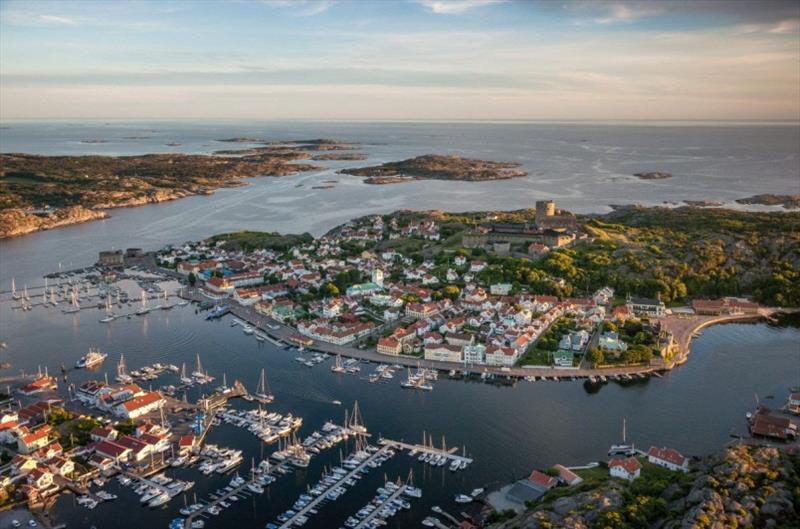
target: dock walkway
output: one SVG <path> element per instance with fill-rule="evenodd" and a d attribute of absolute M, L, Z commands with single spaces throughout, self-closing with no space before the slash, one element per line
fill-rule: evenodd
<path fill-rule="evenodd" d="M 454 460 L 468 464 L 472 463 L 473 459 L 463 456 L 461 456 L 455 453 L 458 449 L 457 447 L 452 447 L 448 450 L 429 446 L 411 444 L 384 438 L 378 441 L 382 445 L 402 450 L 416 451 L 416 453 L 428 453 L 443 456 L 450 461 Z"/>
<path fill-rule="evenodd" d="M 362 470 L 366 466 L 380 456 L 384 455 L 390 448 L 390 446 L 385 446 L 372 454 L 335 484 L 328 488 L 321 494 L 315 498 L 307 505 L 279 527 L 279 529 L 287 529 L 293 526 L 300 517 L 304 516 L 321 503 L 326 500 L 328 492 L 332 489 L 351 478 Z"/>
<path fill-rule="evenodd" d="M 384 506 L 388 504 L 392 501 L 398 497 L 404 492 L 406 488 L 406 484 L 403 484 L 394 492 L 380 504 L 376 506 L 376 508 L 353 529 L 361 529 L 367 526 L 375 517 L 379 515 Z"/>

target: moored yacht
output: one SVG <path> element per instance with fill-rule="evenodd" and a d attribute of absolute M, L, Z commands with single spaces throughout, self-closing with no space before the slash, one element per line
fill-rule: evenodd
<path fill-rule="evenodd" d="M 76 363 L 76 368 L 91 368 L 102 364 L 108 355 L 104 353 L 102 353 L 98 350 L 91 349 L 88 353 L 80 358 Z"/>

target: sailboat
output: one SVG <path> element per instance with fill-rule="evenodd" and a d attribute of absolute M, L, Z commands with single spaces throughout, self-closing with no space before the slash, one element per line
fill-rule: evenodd
<path fill-rule="evenodd" d="M 16 300 L 20 300 L 21 299 L 21 295 L 16 291 L 15 280 L 13 277 L 12 280 L 11 285 L 12 299 Z"/>
<path fill-rule="evenodd" d="M 138 315 L 144 315 L 150 312 L 150 308 L 147 305 L 147 295 L 144 289 L 141 293 L 141 303 L 142 305 L 140 309 L 136 311 L 137 316 Z"/>
<path fill-rule="evenodd" d="M 80 312 L 80 306 L 78 302 L 77 292 L 73 290 L 71 293 L 71 306 L 65 309 L 62 309 L 62 312 L 66 314 Z"/>
<path fill-rule="evenodd" d="M 168 294 L 166 290 L 164 290 L 164 304 L 159 307 L 163 310 L 168 310 L 173 308 L 173 305 L 168 304 Z"/>
<path fill-rule="evenodd" d="M 133 380 L 131 376 L 127 374 L 126 369 L 124 358 L 124 354 L 121 353 L 119 361 L 117 367 L 117 375 L 115 378 L 116 381 L 122 383 L 131 383 Z"/>
<path fill-rule="evenodd" d="M 363 423 L 363 419 L 360 413 L 357 400 L 355 401 L 354 406 L 352 417 L 348 428 L 357 434 L 367 434 L 367 428 Z"/>
<path fill-rule="evenodd" d="M 196 356 L 196 366 L 195 371 L 192 372 L 192 376 L 195 380 L 197 382 L 201 384 L 208 383 L 212 382 L 215 379 L 204 372 L 200 361 L 199 352 Z"/>
<path fill-rule="evenodd" d="M 181 367 L 180 376 L 180 380 L 182 384 L 187 385 L 191 385 L 193 384 L 193 380 L 191 377 L 187 377 L 186 372 L 186 366 L 185 362 L 183 362 Z"/>
<path fill-rule="evenodd" d="M 615 444 L 611 446 L 608 455 L 611 456 L 632 456 L 636 454 L 635 448 L 633 444 L 627 444 L 626 437 L 626 421 L 623 417 L 622 440 L 622 444 Z"/>
<path fill-rule="evenodd" d="M 269 391 L 266 379 L 265 371 L 262 367 L 259 383 L 256 392 L 253 396 L 259 402 L 263 404 L 268 404 L 274 401 L 274 396 Z"/>
<path fill-rule="evenodd" d="M 334 365 L 331 366 L 331 371 L 337 373 L 345 373 L 346 369 L 342 366 L 342 362 L 341 355 L 337 354 Z"/>
<path fill-rule="evenodd" d="M 112 308 L 110 294 L 108 294 L 105 306 L 106 316 L 98 321 L 103 323 L 107 323 L 113 321 L 114 321 L 115 317 L 111 309 Z"/>

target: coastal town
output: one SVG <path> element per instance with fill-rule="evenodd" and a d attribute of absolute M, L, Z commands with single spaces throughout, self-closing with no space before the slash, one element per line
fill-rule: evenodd
<path fill-rule="evenodd" d="M 186 295 L 214 306 L 214 310 L 230 310 L 265 334 L 326 353 L 357 358 L 382 358 L 388 363 L 455 370 L 463 374 L 505 375 L 528 378 L 590 378 L 593 383 L 610 377 L 624 379 L 651 375 L 684 362 L 689 350 L 685 321 L 695 322 L 690 334 L 709 322 L 764 317 L 772 312 L 744 298 L 693 299 L 690 306 L 670 308 L 661 300 L 616 292 L 608 285 L 577 297 L 560 297 L 508 282 L 492 281 L 497 266 L 489 263 L 493 256 L 514 254 L 532 260 L 590 237 L 573 214 L 556 210 L 553 201 L 538 201 L 534 222 L 527 224 L 489 223 L 459 235 L 444 234 L 435 216 L 402 212 L 388 216 L 369 216 L 341 225 L 323 237 L 245 250 L 235 234 L 163 250 L 154 257 L 159 266 L 170 268 L 191 287 Z M 564 279 L 546 275 L 540 282 L 558 285 Z M 416 248 L 414 252 L 402 252 L 403 247 Z M 115 254 L 122 263 L 122 250 Z"/>
<path fill-rule="evenodd" d="M 541 200 L 528 223 L 496 222 L 492 214 L 467 230 L 453 232 L 437 214 L 405 212 L 364 217 L 339 226 L 320 238 L 246 233 L 224 235 L 146 253 L 137 248 L 101 251 L 97 265 L 77 272 L 61 271 L 46 276 L 44 286 L 11 285 L 10 311 L 59 310 L 66 317 L 86 311 L 100 314 L 96 324 L 104 326 L 191 304 L 207 321 L 229 316 L 230 324 L 252 338 L 294 352 L 299 364 L 312 368 L 327 361 L 334 375 L 355 375 L 374 365 L 366 380 L 390 384 L 397 375 L 401 388 L 430 392 L 440 377 L 499 384 L 580 379 L 589 387 L 658 377 L 688 360 L 691 338 L 709 324 L 774 317 L 774 311 L 742 297 L 698 298 L 680 306 L 604 286 L 577 296 L 561 296 L 497 279 L 498 256 L 516 256 L 529 262 L 593 237 L 575 216 Z M 0 428 L 6 463 L 2 479 L 6 505 L 41 509 L 64 492 L 75 493 L 77 505 L 90 510 L 117 497 L 105 487 L 112 479 L 136 492 L 143 506 L 159 508 L 182 496 L 184 505 L 170 528 L 201 528 L 237 500 L 259 494 L 281 477 L 307 467 L 313 456 L 337 446 L 348 447 L 349 455 L 267 527 L 301 527 L 325 504 L 334 502 L 364 475 L 403 451 L 428 466 L 464 470 L 473 460 L 425 436 L 419 445 L 369 435 L 356 405 L 339 423 L 333 417 L 301 440 L 302 415 L 268 411 L 273 400 L 263 368 L 257 388 L 208 373 L 197 354 L 195 366 L 158 363 L 130 370 L 122 354 L 118 357 L 114 380 L 90 379 L 75 386 L 62 364 L 61 379 L 47 369 L 20 379 L 6 397 Z M 632 486 L 637 480 L 697 470 L 697 463 L 671 447 L 653 446 L 644 452 L 627 440 L 624 425 L 621 444 L 610 446 L 607 460 L 576 466 L 555 465 L 488 492 L 482 487 L 454 496 L 454 505 L 473 504 L 476 512 L 459 520 L 438 506 L 422 525 L 440 527 L 471 527 L 524 515 L 530 506 L 609 478 Z M 747 418 L 745 446 L 796 444 L 800 393 L 794 391 L 780 411 L 759 404 Z M 423 493 L 411 480 L 387 480 L 371 503 L 348 518 L 345 527 L 377 527 Z M 241 450 L 206 442 L 207 433 L 222 424 L 241 428 L 276 450 L 248 469 Z M 231 475 L 230 483 L 202 500 L 192 493 L 195 482 L 173 472 L 192 467 L 204 476 Z M 106 362 L 108 354 L 92 349 L 75 363 L 75 369 L 91 369 Z M 538 278 L 539 284 L 557 288 L 562 279 L 554 275 Z M 130 294 L 118 286 L 121 281 L 133 281 L 141 295 Z M 171 293 L 157 283 L 166 280 L 180 285 Z M 191 388 L 202 390 L 194 403 L 185 398 Z"/>

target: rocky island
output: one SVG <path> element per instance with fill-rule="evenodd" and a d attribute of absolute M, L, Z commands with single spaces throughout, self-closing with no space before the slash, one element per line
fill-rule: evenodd
<path fill-rule="evenodd" d="M 761 205 L 774 206 L 779 205 L 786 209 L 796 209 L 800 208 L 800 195 L 787 195 L 765 194 L 762 194 L 736 200 L 737 203 L 748 205 Z"/>
<path fill-rule="evenodd" d="M 671 173 L 663 171 L 655 171 L 653 172 L 643 172 L 635 173 L 632 175 L 644 180 L 650 180 L 667 179 L 673 176 Z"/>
<path fill-rule="evenodd" d="M 105 209 L 135 206 L 172 200 L 198 194 L 209 194 L 219 188 L 243 185 L 240 179 L 259 176 L 285 176 L 316 169 L 313 165 L 295 162 L 310 158 L 319 143 L 311 143 L 301 146 L 277 148 L 230 157 L 213 155 L 155 154 L 128 156 L 44 156 L 16 153 L 0 154 L 0 239 L 105 217 Z"/>
<path fill-rule="evenodd" d="M 342 169 L 338 173 L 366 177 L 364 182 L 370 184 L 387 184 L 429 179 L 442 180 L 473 181 L 485 181 L 507 179 L 526 176 L 528 172 L 518 169 L 519 164 L 512 162 L 499 162 L 465 158 L 457 156 L 435 155 L 426 155 L 395 162 L 389 162 L 376 166 Z"/>

